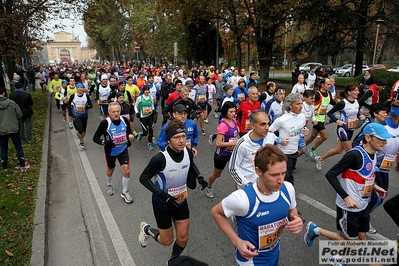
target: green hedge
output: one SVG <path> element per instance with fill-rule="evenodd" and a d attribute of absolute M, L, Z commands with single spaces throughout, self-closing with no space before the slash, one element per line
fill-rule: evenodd
<path fill-rule="evenodd" d="M 395 72 L 390 72 L 383 70 L 373 70 L 371 73 L 375 81 L 376 81 L 383 78 L 387 80 L 388 83 L 387 88 L 380 92 L 380 101 L 381 103 L 385 103 L 388 99 L 390 95 L 393 84 L 398 80 L 399 80 L 399 73 Z M 360 83 L 364 75 L 362 74 L 363 75 L 356 76 L 355 79 L 358 84 Z"/>

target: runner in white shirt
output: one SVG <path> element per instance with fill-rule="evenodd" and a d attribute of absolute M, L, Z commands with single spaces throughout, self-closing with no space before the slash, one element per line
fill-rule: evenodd
<path fill-rule="evenodd" d="M 269 131 L 274 132 L 279 131 L 279 136 L 283 138 L 289 138 L 289 142 L 286 146 L 278 145 L 278 146 L 287 156 L 287 170 L 285 180 L 293 184 L 294 182 L 293 170 L 296 164 L 298 153 L 298 146 L 301 134 L 307 135 L 310 131 L 306 128 L 306 124 L 305 116 L 301 112 L 302 108 L 303 96 L 300 94 L 289 94 L 284 101 L 284 109 L 286 113 L 274 121 L 274 122 L 270 127 Z"/>
<path fill-rule="evenodd" d="M 305 116 L 306 122 L 306 128 L 308 125 L 309 121 L 312 121 L 313 126 L 314 125 L 318 124 L 315 116 L 314 107 L 313 103 L 315 98 L 315 92 L 312 90 L 306 90 L 303 94 L 303 105 L 301 113 Z M 305 137 L 301 135 L 298 147 L 298 157 L 305 153 L 307 151 L 307 147 L 304 138 Z"/>
<path fill-rule="evenodd" d="M 304 77 L 304 75 L 300 74 L 298 77 L 298 83 L 293 86 L 291 93 L 298 93 L 303 94 L 305 90 Z"/>
<path fill-rule="evenodd" d="M 239 87 L 238 86 L 238 82 L 240 78 L 241 80 L 241 76 L 238 75 L 238 69 L 235 69 L 234 71 L 234 75 L 228 79 L 228 83 L 233 86 L 233 88 Z"/>

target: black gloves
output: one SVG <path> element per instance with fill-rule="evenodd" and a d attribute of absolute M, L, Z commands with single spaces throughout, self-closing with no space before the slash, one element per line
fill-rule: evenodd
<path fill-rule="evenodd" d="M 178 207 L 178 203 L 177 203 L 175 198 L 167 193 L 163 191 L 162 191 L 160 195 L 159 195 L 161 198 L 169 208 L 174 208 Z"/>
<path fill-rule="evenodd" d="M 127 142 L 127 147 L 129 147 L 133 144 L 132 143 L 129 139 Z"/>
<path fill-rule="evenodd" d="M 136 113 L 136 117 L 140 119 L 140 113 Z"/>
<path fill-rule="evenodd" d="M 204 177 L 202 176 L 198 176 L 197 178 L 198 182 L 202 187 L 201 191 L 202 190 L 204 189 L 208 186 L 208 182 L 204 180 Z"/>
<path fill-rule="evenodd" d="M 104 144 L 105 149 L 110 149 L 116 146 L 114 142 L 112 141 L 114 140 L 109 140 L 105 141 L 105 146 Z"/>

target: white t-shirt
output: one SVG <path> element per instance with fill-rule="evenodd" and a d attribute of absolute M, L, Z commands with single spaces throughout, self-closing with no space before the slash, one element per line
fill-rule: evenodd
<path fill-rule="evenodd" d="M 291 94 L 294 93 L 298 93 L 303 94 L 303 93 L 305 90 L 305 85 L 303 84 L 301 85 L 297 83 L 297 84 L 294 85 L 292 89 Z"/>

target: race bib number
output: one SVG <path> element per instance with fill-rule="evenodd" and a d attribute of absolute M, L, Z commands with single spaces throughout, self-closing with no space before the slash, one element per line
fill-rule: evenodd
<path fill-rule="evenodd" d="M 177 188 L 169 188 L 167 193 L 175 198 L 177 203 L 179 203 L 183 201 L 187 198 L 187 186 L 185 185 L 182 186 Z"/>
<path fill-rule="evenodd" d="M 76 111 L 79 112 L 84 112 L 85 110 L 85 105 L 76 105 Z"/>
<path fill-rule="evenodd" d="M 189 149 L 191 149 L 191 139 L 186 139 L 186 147 Z"/>
<path fill-rule="evenodd" d="M 287 217 L 283 219 L 266 225 L 260 226 L 258 227 L 259 243 L 259 252 L 266 251 L 270 250 L 276 246 L 283 231 L 285 227 L 288 223 L 288 219 Z"/>
<path fill-rule="evenodd" d="M 329 106 L 320 106 L 319 111 L 319 115 L 325 115 L 327 113 L 328 107 Z"/>
<path fill-rule="evenodd" d="M 237 99 L 238 97 L 238 101 L 244 101 L 245 99 L 245 94 L 243 93 L 239 94 L 238 93 Z"/>
<path fill-rule="evenodd" d="M 226 149 L 226 151 L 231 152 L 232 152 L 235 146 L 236 145 L 230 145 L 232 146 L 228 146 Z M 235 142 L 238 140 L 235 138 L 231 138 L 230 137 L 229 142 Z"/>
<path fill-rule="evenodd" d="M 199 95 L 198 98 L 199 102 L 203 102 L 206 101 L 206 95 Z"/>
<path fill-rule="evenodd" d="M 356 119 L 349 119 L 348 124 L 348 129 L 352 130 L 355 129 L 358 123 L 358 120 Z"/>
<path fill-rule="evenodd" d="M 245 130 L 248 131 L 252 129 L 250 119 L 246 119 L 245 124 Z"/>
<path fill-rule="evenodd" d="M 113 141 L 116 146 L 121 146 L 125 144 L 126 144 L 127 141 L 126 134 L 125 132 L 121 133 L 114 133 L 113 136 Z"/>
<path fill-rule="evenodd" d="M 373 176 L 366 179 L 365 185 L 363 193 L 362 199 L 367 199 L 371 197 L 373 187 L 375 179 L 374 173 Z"/>
<path fill-rule="evenodd" d="M 101 103 L 107 103 L 108 102 L 108 98 L 104 96 L 102 96 L 100 100 Z"/>
<path fill-rule="evenodd" d="M 144 106 L 143 109 L 143 114 L 146 115 L 150 114 L 152 111 L 152 110 L 151 106 Z"/>
<path fill-rule="evenodd" d="M 386 171 L 386 172 L 390 170 L 390 169 L 393 165 L 396 159 L 396 155 L 386 154 L 385 155 L 382 162 L 380 166 L 380 170 Z"/>

